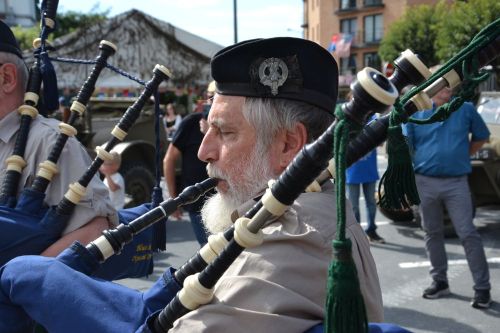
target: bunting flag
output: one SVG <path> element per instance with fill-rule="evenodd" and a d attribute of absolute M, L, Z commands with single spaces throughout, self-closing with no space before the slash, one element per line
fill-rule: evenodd
<path fill-rule="evenodd" d="M 342 33 L 340 34 L 333 34 L 331 40 L 328 50 L 329 52 L 334 53 L 339 57 L 342 58 L 348 58 L 350 55 L 350 50 L 352 42 L 353 37 L 352 34 L 346 33 Z"/>

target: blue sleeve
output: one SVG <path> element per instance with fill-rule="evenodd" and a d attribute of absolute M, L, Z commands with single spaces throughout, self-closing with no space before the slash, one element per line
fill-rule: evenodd
<path fill-rule="evenodd" d="M 56 259 L 37 256 L 22 256 L 14 259 L 0 269 L 0 332 L 25 332 L 29 329 L 33 319 L 51 333 L 124 332 L 133 332 L 144 323 L 147 317 L 152 313 L 160 310 L 167 305 L 181 287 L 175 281 L 173 277 L 174 269 L 169 269 L 158 280 L 152 288 L 144 293 L 118 284 L 93 278 L 74 270 Z"/>
<path fill-rule="evenodd" d="M 486 140 L 490 137 L 490 133 L 484 121 L 475 108 L 471 103 L 467 102 L 462 106 L 466 108 L 471 120 L 470 125 L 470 131 L 472 135 L 471 141 L 479 141 Z"/>

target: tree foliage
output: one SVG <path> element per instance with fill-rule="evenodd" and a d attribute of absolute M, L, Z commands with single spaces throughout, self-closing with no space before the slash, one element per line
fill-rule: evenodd
<path fill-rule="evenodd" d="M 387 61 L 392 61 L 398 57 L 402 51 L 409 49 L 418 54 L 424 63 L 429 64 L 435 64 L 439 61 L 436 55 L 435 42 L 437 34 L 437 24 L 441 19 L 442 13 L 445 9 L 444 3 L 437 6 L 422 5 L 410 7 L 401 18 L 393 23 L 382 41 L 378 52 L 382 60 Z"/>
<path fill-rule="evenodd" d="M 68 11 L 57 15 L 57 27 L 53 34 L 54 38 L 70 33 L 80 28 L 84 29 L 93 25 L 100 22 L 104 21 L 108 16 L 109 10 L 98 12 L 93 9 L 89 14 L 85 14 L 80 12 L 72 11 Z"/>
<path fill-rule="evenodd" d="M 458 1 L 450 9 L 450 11 L 446 17 L 438 23 L 437 27 L 436 46 L 437 57 L 442 62 L 446 61 L 459 51 L 468 45 L 474 36 L 482 29 L 497 18 L 500 18 L 500 1 L 496 0 L 470 0 L 466 2 Z"/>
<path fill-rule="evenodd" d="M 33 40 L 38 37 L 39 37 L 40 30 L 38 26 L 26 28 L 27 27 L 15 26 L 17 27 L 12 27 L 12 30 L 20 46 L 21 50 L 32 49 Z"/>
<path fill-rule="evenodd" d="M 408 48 L 418 54 L 424 63 L 430 66 L 446 61 L 460 50 L 467 46 L 475 35 L 488 24 L 500 17 L 500 0 L 481 0 L 455 1 L 451 4 L 442 0 L 434 6 L 424 5 L 410 7 L 401 18 L 393 23 L 384 37 L 379 48 L 379 56 L 386 61 L 393 61 L 403 51 Z"/>
<path fill-rule="evenodd" d="M 72 32 L 80 28 L 84 29 L 95 24 L 103 21 L 107 19 L 110 9 L 104 10 L 100 10 L 99 3 L 96 3 L 90 11 L 89 13 L 85 13 L 73 11 L 59 12 L 57 13 L 56 22 L 56 28 L 54 32 L 49 35 L 49 40 L 59 37 Z M 31 27 L 25 27 L 17 26 L 12 29 L 22 49 L 24 50 L 32 48 L 33 39 L 39 37 L 40 31 L 39 23 L 35 26 Z M 39 12 L 40 1 L 35 1 L 35 5 L 38 7 L 37 10 Z"/>

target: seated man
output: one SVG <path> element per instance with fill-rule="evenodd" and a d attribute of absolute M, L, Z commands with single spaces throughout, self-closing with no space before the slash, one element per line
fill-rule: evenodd
<path fill-rule="evenodd" d="M 17 42 L 10 28 L 0 20 L 0 164 L 3 170 L 0 171 L 0 189 L 6 172 L 4 161 L 12 155 L 20 124 L 20 116 L 16 109 L 22 104 L 28 77 L 27 69 Z M 86 195 L 76 208 L 68 225 L 65 229 L 61 238 L 44 251 L 42 255 L 55 256 L 76 240 L 85 243 L 95 240 L 110 224 L 108 218 L 112 221 L 111 225 L 116 224 L 118 220 L 116 213 L 109 200 L 107 189 L 96 175 L 88 187 Z M 59 121 L 39 116 L 32 120 L 24 155 L 27 164 L 22 173 L 18 188 L 18 193 L 26 187 L 30 187 L 40 163 L 47 159 L 59 133 L 58 125 Z M 91 161 L 87 153 L 75 138 L 69 138 L 63 150 L 58 163 L 59 172 L 48 187 L 45 199 L 47 205 L 57 205 L 68 189 L 68 185 L 78 180 L 84 173 Z"/>
<path fill-rule="evenodd" d="M 199 158 L 207 162 L 209 176 L 219 178 L 218 192 L 205 203 L 202 214 L 206 227 L 214 234 L 230 227 L 233 219 L 247 211 L 266 187 L 269 179 L 278 177 L 302 148 L 321 134 L 333 120 L 332 112 L 337 98 L 337 66 L 330 53 L 314 42 L 295 38 L 272 38 L 246 41 L 223 49 L 212 58 L 211 66 L 217 89 L 208 120 L 209 128 L 199 149 Z M 210 303 L 188 313 L 175 322 L 171 332 L 303 332 L 323 321 L 326 295 L 327 270 L 332 259 L 332 244 L 336 231 L 336 213 L 334 185 L 329 181 L 322 186 L 322 192 L 303 193 L 283 215 L 268 222 L 263 229 L 264 239 L 262 245 L 244 251 L 229 268 L 215 286 L 213 299 Z M 31 256 L 14 259 L 0 270 L 0 331 L 9 324 L 15 327 L 29 315 L 51 332 L 133 332 L 143 325 L 147 315 L 167 305 L 166 300 L 172 297 L 172 290 L 180 288 L 172 278 L 173 269 L 169 269 L 153 289 L 143 294 L 109 282 L 101 282 L 74 271 L 56 260 Z M 383 321 L 382 298 L 376 269 L 367 238 L 351 212 L 347 214 L 347 234 L 353 244 L 352 248 L 369 322 Z M 74 325 L 63 327 L 63 322 Z"/>

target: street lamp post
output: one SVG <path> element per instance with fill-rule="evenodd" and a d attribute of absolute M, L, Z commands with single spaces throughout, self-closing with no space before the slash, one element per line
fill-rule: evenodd
<path fill-rule="evenodd" d="M 233 8 L 234 26 L 234 43 L 236 43 L 238 42 L 237 27 L 237 0 L 233 0 Z"/>

